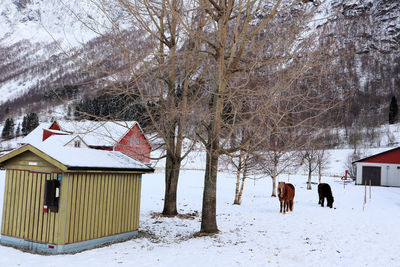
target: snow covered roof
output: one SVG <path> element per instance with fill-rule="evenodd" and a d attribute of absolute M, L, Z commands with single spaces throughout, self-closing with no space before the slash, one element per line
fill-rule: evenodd
<path fill-rule="evenodd" d="M 113 146 L 119 142 L 137 122 L 135 121 L 100 121 L 55 121 L 60 127 L 62 131 L 69 132 L 80 135 L 87 145 L 92 146 Z"/>
<path fill-rule="evenodd" d="M 91 149 L 60 146 L 50 146 L 44 143 L 37 145 L 28 144 L 18 148 L 0 157 L 0 164 L 26 151 L 30 151 L 42 158 L 43 158 L 64 171 L 83 170 L 123 171 L 146 172 L 153 172 L 154 169 L 137 160 L 134 159 L 118 151 L 110 151 Z"/>
<path fill-rule="evenodd" d="M 43 130 L 49 131 L 59 135 L 60 134 L 68 134 L 68 133 L 80 136 L 88 146 L 97 147 L 112 147 L 118 143 L 136 123 L 141 131 L 142 130 L 136 121 L 95 121 L 67 121 L 57 120 L 56 122 L 61 129 L 60 131 L 51 129 L 49 129 L 53 123 L 42 123 L 24 138 L 21 143 L 24 144 L 32 144 L 34 145 L 42 143 L 43 137 Z M 67 142 L 73 138 L 71 137 Z"/>
<path fill-rule="evenodd" d="M 49 128 L 51 125 L 51 123 L 44 122 L 46 123 L 40 123 L 38 127 L 37 127 L 33 130 L 26 136 L 22 139 L 21 143 L 24 144 L 38 144 L 42 142 L 43 134 L 43 130 L 45 129 L 49 129 Z"/>
<path fill-rule="evenodd" d="M 61 146 L 65 146 L 73 140 L 75 139 L 79 139 L 85 144 L 86 144 L 82 138 L 78 135 L 74 135 L 76 134 L 72 135 L 53 135 L 46 139 L 45 144 L 46 142 L 46 146 L 52 147 L 56 146 L 61 147 Z"/>

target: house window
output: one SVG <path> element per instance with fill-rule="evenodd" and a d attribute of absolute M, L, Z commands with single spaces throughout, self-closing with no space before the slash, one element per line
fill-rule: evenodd
<path fill-rule="evenodd" d="M 132 136 L 130 138 L 130 146 L 133 146 L 134 142 L 134 140 Z"/>
<path fill-rule="evenodd" d="M 75 147 L 79 148 L 81 145 L 81 144 L 80 140 L 75 140 L 74 143 L 74 147 Z"/>
<path fill-rule="evenodd" d="M 138 138 L 136 138 L 136 145 L 139 145 L 140 143 L 140 139 Z"/>

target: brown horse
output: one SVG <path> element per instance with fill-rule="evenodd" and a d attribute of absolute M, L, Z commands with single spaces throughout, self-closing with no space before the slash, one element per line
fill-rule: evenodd
<path fill-rule="evenodd" d="M 283 182 L 279 182 L 278 185 L 278 195 L 280 202 L 280 212 L 284 214 L 288 211 L 293 211 L 293 201 L 295 194 L 295 188 L 292 184 Z M 283 207 L 283 212 L 282 210 Z"/>

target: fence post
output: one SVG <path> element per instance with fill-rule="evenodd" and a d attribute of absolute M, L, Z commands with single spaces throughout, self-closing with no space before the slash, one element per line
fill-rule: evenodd
<path fill-rule="evenodd" d="M 367 182 L 366 181 L 364 183 L 365 187 L 365 191 L 364 194 L 365 192 L 364 196 L 363 209 L 363 211 L 364 211 L 366 203 L 367 195 Z"/>
<path fill-rule="evenodd" d="M 371 180 L 369 180 L 369 198 L 371 201 Z"/>

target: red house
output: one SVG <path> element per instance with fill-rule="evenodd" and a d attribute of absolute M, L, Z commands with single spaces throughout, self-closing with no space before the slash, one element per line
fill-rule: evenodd
<path fill-rule="evenodd" d="M 42 142 L 49 142 L 48 140 L 57 138 L 57 136 L 71 135 L 71 140 L 65 143 L 65 137 L 61 139 L 65 146 L 81 147 L 81 141 L 83 141 L 85 146 L 94 149 L 114 151 L 119 151 L 133 158 L 145 163 L 150 163 L 150 155 L 151 147 L 137 121 L 116 121 L 112 122 L 106 121 L 63 121 L 59 120 L 51 123 L 45 123 L 41 124 L 25 138 L 25 143 L 31 143 Z M 75 138 L 74 142 L 70 141 Z"/>

